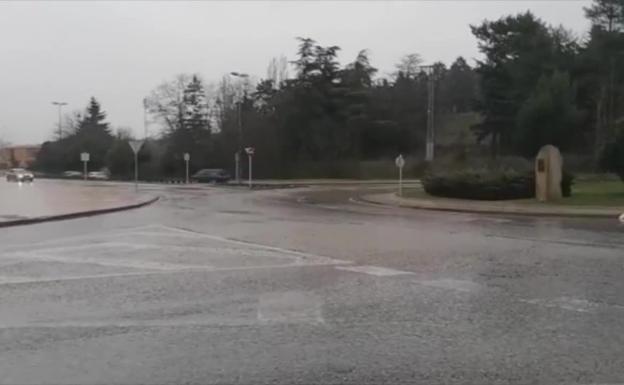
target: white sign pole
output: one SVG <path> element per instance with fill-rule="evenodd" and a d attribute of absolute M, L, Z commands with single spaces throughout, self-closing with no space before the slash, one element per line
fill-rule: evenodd
<path fill-rule="evenodd" d="M 251 153 L 248 157 L 249 161 L 249 187 L 251 190 L 252 186 L 252 156 Z"/>
<path fill-rule="evenodd" d="M 88 170 L 87 164 L 90 159 L 90 154 L 86 152 L 84 152 L 80 154 L 81 158 L 81 160 L 83 163 L 83 178 L 85 181 L 87 180 Z"/>
<path fill-rule="evenodd" d="M 395 165 L 398 167 L 399 171 L 399 179 L 398 194 L 401 198 L 402 196 L 402 181 L 403 177 L 402 174 L 402 170 L 405 164 L 405 161 L 401 153 L 395 160 Z"/>
<path fill-rule="evenodd" d="M 135 192 L 138 191 L 138 152 L 136 152 L 134 153 L 135 177 Z"/>
<path fill-rule="evenodd" d="M 184 155 L 185 165 L 185 173 L 186 177 L 185 180 L 186 184 L 189 184 L 189 165 L 190 155 L 189 153 L 185 153 Z"/>
<path fill-rule="evenodd" d="M 129 141 L 129 143 L 134 153 L 135 163 L 135 191 L 138 191 L 138 154 L 144 142 L 144 140 L 133 140 Z"/>
<path fill-rule="evenodd" d="M 399 196 L 402 197 L 402 171 L 403 167 L 400 167 L 399 170 Z"/>
<path fill-rule="evenodd" d="M 251 190 L 252 186 L 252 158 L 255 152 L 255 149 L 252 147 L 249 147 L 245 148 L 245 152 L 246 152 L 248 156 L 249 166 L 249 176 L 248 174 L 249 180 L 249 187 Z"/>

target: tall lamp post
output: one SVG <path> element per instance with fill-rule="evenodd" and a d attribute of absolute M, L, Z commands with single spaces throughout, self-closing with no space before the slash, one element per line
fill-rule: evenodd
<path fill-rule="evenodd" d="M 427 114 L 426 146 L 425 159 L 426 162 L 431 162 L 434 160 L 435 138 L 435 127 L 434 123 L 435 115 L 435 80 L 434 65 L 428 65 L 426 66 L 421 66 L 421 69 L 424 70 L 428 77 L 428 91 Z"/>
<path fill-rule="evenodd" d="M 62 139 L 62 107 L 68 104 L 67 102 L 61 102 L 53 101 L 52 104 L 58 107 L 58 129 L 59 139 Z"/>
<path fill-rule="evenodd" d="M 240 184 L 240 174 L 241 176 L 240 167 L 240 158 L 243 152 L 242 143 L 242 131 L 243 133 L 242 124 L 242 100 L 237 101 L 238 111 L 238 136 L 237 151 L 235 155 L 235 173 L 237 184 Z M 241 79 L 248 79 L 249 75 L 245 73 L 231 72 L 230 75 Z"/>

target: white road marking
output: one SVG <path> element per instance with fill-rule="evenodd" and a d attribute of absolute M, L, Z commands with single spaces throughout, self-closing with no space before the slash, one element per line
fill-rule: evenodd
<path fill-rule="evenodd" d="M 0 285 L 24 283 L 39 283 L 88 279 L 149 275 L 199 271 L 206 272 L 215 272 L 288 268 L 309 266 L 348 265 L 351 261 L 340 260 L 320 255 L 218 236 L 200 233 L 189 230 L 155 224 L 133 228 L 55 240 L 27 245 L 2 254 L 0 258 L 7 262 L 13 263 L 17 261 L 29 263 L 44 262 L 58 262 L 68 264 L 81 264 L 142 270 L 112 273 L 73 275 L 64 273 L 62 267 L 46 276 L 10 275 L 0 276 Z M 266 260 L 267 264 L 227 267 L 179 262 L 168 262 L 161 257 L 166 257 L 169 251 L 184 258 L 184 249 L 193 254 L 193 258 L 205 256 L 206 263 L 211 263 L 211 256 L 216 254 L 220 257 L 231 255 L 246 258 L 268 258 L 277 258 L 278 260 Z M 205 248 L 195 242 L 194 246 L 172 245 L 166 244 L 168 236 L 193 238 L 198 241 L 207 240 Z M 382 268 L 364 267 L 364 271 L 368 270 L 378 275 L 396 275 L 396 272 Z M 155 244 L 144 237 L 164 237 L 165 241 Z M 144 250 L 140 258 L 133 257 L 133 251 Z M 132 242 L 118 239 L 125 236 L 138 242 Z M 151 259 L 150 249 L 161 261 Z M 279 262 L 279 258 L 286 259 L 285 263 Z"/>
<path fill-rule="evenodd" d="M 261 249 L 280 252 L 281 253 L 296 255 L 301 257 L 314 259 L 318 261 L 322 261 L 327 264 L 351 264 L 351 261 L 342 260 L 320 255 L 283 248 L 261 244 L 249 241 L 231 239 L 219 236 L 200 233 L 198 233 L 188 230 L 171 227 L 166 227 L 166 228 L 184 233 L 198 234 L 200 236 L 204 238 L 242 246 L 250 246 Z"/>
<path fill-rule="evenodd" d="M 164 271 L 194 268 L 205 268 L 210 266 L 202 265 L 197 265 L 181 264 L 153 261 L 122 258 L 104 258 L 90 257 L 87 255 L 82 255 L 74 257 L 52 255 L 39 252 L 24 251 L 15 253 L 16 256 L 26 260 L 35 261 L 56 262 L 76 264 L 90 264 L 111 267 L 121 267 Z M 66 248 L 69 250 L 72 248 Z M 111 248 L 110 246 L 105 246 Z"/>
<path fill-rule="evenodd" d="M 351 197 L 347 200 L 351 203 L 364 206 L 374 207 L 379 208 L 384 206 L 381 204 L 377 204 L 363 201 L 354 197 Z"/>
<path fill-rule="evenodd" d="M 406 275 L 410 275 L 415 274 L 411 272 L 392 269 L 374 266 L 366 266 L 338 266 L 334 268 L 336 269 L 346 271 L 361 273 L 376 276 L 389 276 Z"/>
<path fill-rule="evenodd" d="M 479 290 L 483 287 L 477 283 L 470 281 L 466 280 L 446 279 L 440 279 L 436 280 L 425 280 L 417 282 L 422 285 L 427 286 L 458 291 L 465 292 L 471 292 Z"/>
<path fill-rule="evenodd" d="M 68 276 L 61 276 L 42 278 L 26 277 L 4 276 L 0 276 L 0 286 L 5 285 L 27 283 L 42 283 L 83 280 L 88 279 L 111 278 L 121 277 L 144 276 L 184 273 L 203 272 L 209 273 L 214 272 L 224 272 L 247 271 L 293 268 L 308 267 L 317 267 L 328 266 L 322 262 L 317 264 L 311 263 L 304 264 L 293 263 L 289 264 L 284 264 L 260 266 L 215 267 L 208 266 L 183 267 L 178 269 L 154 270 L 150 271 L 148 270 L 136 272 L 108 273 L 88 275 Z"/>
<path fill-rule="evenodd" d="M 558 308 L 566 310 L 584 313 L 588 313 L 597 311 L 601 308 L 613 308 L 621 310 L 624 310 L 624 306 L 616 304 L 607 304 L 595 302 L 580 298 L 567 297 L 562 297 L 548 299 L 546 298 L 524 299 L 519 299 L 520 302 L 551 308 Z"/>

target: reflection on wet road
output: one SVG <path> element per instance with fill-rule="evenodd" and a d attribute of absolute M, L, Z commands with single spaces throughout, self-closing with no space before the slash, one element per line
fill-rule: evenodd
<path fill-rule="evenodd" d="M 357 196 L 367 191 L 348 187 L 281 190 L 255 192 L 223 188 L 177 189 L 145 186 L 163 197 L 156 205 L 130 212 L 2 230 L 0 241 L 0 383 L 302 383 L 578 383 L 624 383 L 624 237 L 624 229 L 614 221 L 484 216 L 397 209 L 357 204 Z"/>
<path fill-rule="evenodd" d="M 136 194 L 131 186 L 127 184 L 100 183 L 91 181 L 69 180 L 64 181 L 45 179 L 25 183 L 19 182 L 7 182 L 0 178 L 0 222 L 26 218 L 60 215 L 69 213 L 102 209 L 133 204 L 145 200 L 145 194 Z"/>

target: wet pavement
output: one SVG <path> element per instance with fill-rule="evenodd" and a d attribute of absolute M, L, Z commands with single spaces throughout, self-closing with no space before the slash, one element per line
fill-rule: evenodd
<path fill-rule="evenodd" d="M 126 205 L 136 204 L 146 199 L 145 194 L 136 194 L 131 184 L 118 184 L 114 183 L 72 180 L 61 180 L 43 179 L 28 183 L 6 182 L 3 177 L 0 181 L 0 222 L 17 220 L 27 218 L 53 216 L 85 211 L 106 209 Z"/>
<path fill-rule="evenodd" d="M 157 204 L 138 210 L 81 219 L 0 230 L 0 384 L 155 384 L 176 383 L 263 384 L 267 383 L 326 384 L 431 383 L 450 384 L 564 383 L 569 384 L 624 383 L 624 228 L 614 220 L 484 216 L 381 207 L 358 203 L 358 196 L 385 188 L 322 187 L 250 192 L 243 189 L 202 187 L 188 188 L 149 186 L 143 191 L 163 197 Z"/>

